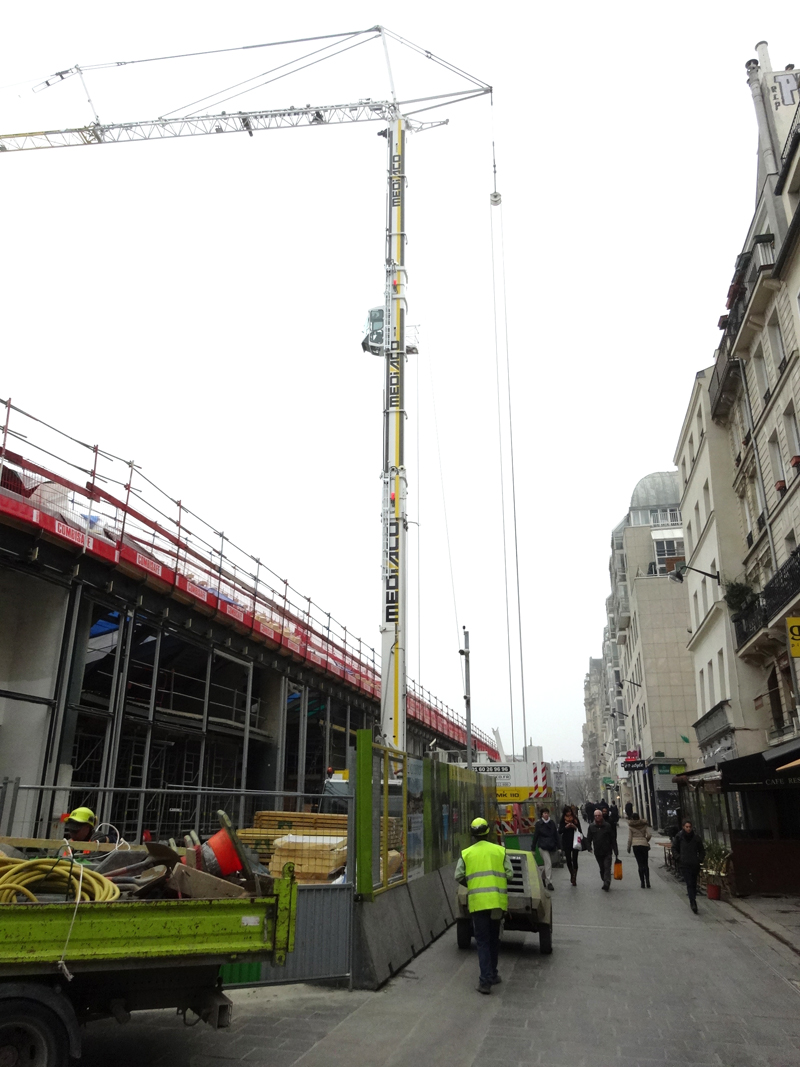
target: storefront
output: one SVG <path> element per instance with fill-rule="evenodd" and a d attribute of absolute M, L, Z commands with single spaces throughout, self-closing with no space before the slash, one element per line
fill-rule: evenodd
<path fill-rule="evenodd" d="M 680 795 L 681 818 L 691 818 L 705 840 L 718 842 L 731 849 L 733 855 L 734 889 L 738 896 L 761 892 L 797 894 L 800 890 L 800 738 L 786 744 L 752 755 L 720 763 L 716 770 L 707 769 L 679 776 L 676 780 Z"/>

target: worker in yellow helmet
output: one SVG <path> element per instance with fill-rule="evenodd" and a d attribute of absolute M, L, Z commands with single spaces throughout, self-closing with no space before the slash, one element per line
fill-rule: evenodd
<path fill-rule="evenodd" d="M 490 995 L 492 986 L 502 981 L 497 971 L 500 927 L 503 914 L 507 909 L 507 882 L 513 878 L 513 869 L 504 847 L 489 841 L 490 827 L 485 818 L 475 818 L 469 828 L 475 843 L 463 850 L 455 871 L 455 880 L 467 887 L 469 908 L 477 947 L 480 972 L 478 992 Z"/>
<path fill-rule="evenodd" d="M 70 813 L 64 825 L 64 838 L 75 841 L 87 841 L 91 839 L 97 824 L 96 815 L 87 807 L 78 807 Z"/>

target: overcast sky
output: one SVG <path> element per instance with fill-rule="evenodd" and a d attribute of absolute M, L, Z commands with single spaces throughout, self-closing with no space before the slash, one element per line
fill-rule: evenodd
<path fill-rule="evenodd" d="M 409 320 L 420 325 L 420 358 L 409 363 L 408 450 L 412 548 L 421 558 L 421 648 L 414 602 L 410 612 L 409 673 L 460 711 L 461 678 L 442 495 L 444 485 L 459 625 L 471 630 L 474 717 L 483 729 L 499 728 L 510 749 L 489 207 L 493 136 L 503 201 L 528 733 L 550 759 L 580 757 L 584 677 L 590 656 L 601 654 L 610 531 L 625 513 L 636 481 L 671 462 L 695 371 L 711 363 L 730 276 L 754 207 L 757 134 L 744 65 L 765 37 L 776 69 L 800 60 L 796 13 L 786 4 L 754 17 L 752 3 L 606 4 L 265 4 L 264 3 L 4 4 L 0 37 L 0 130 L 11 132 L 84 125 L 93 119 L 78 78 L 35 94 L 31 86 L 64 68 L 363 29 L 380 22 L 494 86 L 494 97 L 444 110 L 450 125 L 411 137 L 408 149 Z M 382 364 L 359 349 L 367 308 L 382 303 L 386 147 L 374 124 L 3 155 L 3 249 L 0 270 L 4 308 L 0 395 L 77 435 L 139 462 L 149 476 L 378 648 Z M 283 48 L 88 72 L 87 86 L 102 122 L 151 119 L 266 70 L 298 52 Z M 388 98 L 389 84 L 381 48 L 376 42 L 218 107 L 229 111 Z M 425 60 L 391 48 L 399 98 L 460 88 Z M 517 749 L 521 731 L 519 664 L 513 665 Z"/>

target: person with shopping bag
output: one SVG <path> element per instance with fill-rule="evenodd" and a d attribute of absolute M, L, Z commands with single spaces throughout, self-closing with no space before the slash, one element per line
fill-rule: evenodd
<path fill-rule="evenodd" d="M 649 841 L 652 835 L 645 820 L 640 819 L 638 813 L 633 812 L 629 818 L 629 832 L 627 850 L 629 854 L 632 850 L 637 862 L 641 888 L 650 888 L 649 861 L 649 854 L 650 848 Z"/>
<path fill-rule="evenodd" d="M 607 892 L 610 890 L 612 860 L 611 862 L 612 853 L 619 862 L 616 829 L 603 818 L 602 810 L 596 810 L 594 814 L 594 823 L 589 827 L 586 839 L 588 850 L 594 853 L 602 878 L 602 889 Z"/>
<path fill-rule="evenodd" d="M 572 886 L 576 886 L 578 867 L 578 858 L 583 846 L 583 838 L 580 822 L 572 808 L 565 805 L 558 830 L 561 836 L 562 848 L 570 875 Z"/>

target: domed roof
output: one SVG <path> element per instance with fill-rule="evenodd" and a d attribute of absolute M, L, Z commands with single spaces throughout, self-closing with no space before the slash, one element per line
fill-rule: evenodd
<path fill-rule="evenodd" d="M 679 477 L 679 471 L 672 471 L 651 473 L 640 480 L 633 491 L 630 504 L 630 508 L 643 508 L 653 506 L 676 506 L 680 501 L 681 495 Z"/>

